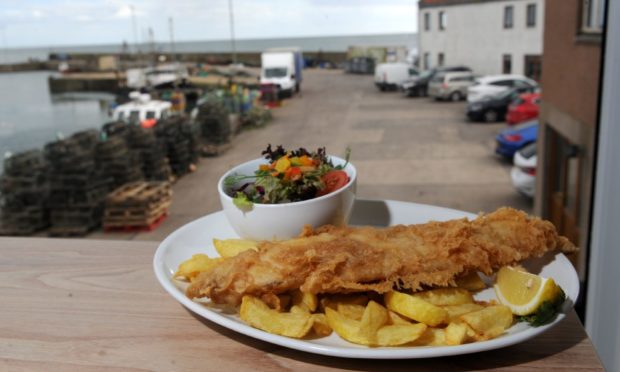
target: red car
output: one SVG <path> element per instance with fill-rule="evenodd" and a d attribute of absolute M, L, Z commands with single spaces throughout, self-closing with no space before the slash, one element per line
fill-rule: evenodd
<path fill-rule="evenodd" d="M 526 93 L 522 94 L 509 105 L 506 118 L 507 124 L 512 125 L 538 118 L 539 113 L 540 93 Z"/>

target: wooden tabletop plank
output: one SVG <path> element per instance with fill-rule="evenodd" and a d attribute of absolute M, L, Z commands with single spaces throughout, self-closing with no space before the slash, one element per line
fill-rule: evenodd
<path fill-rule="evenodd" d="M 384 370 L 387 366 L 395 370 L 410 370 L 412 366 L 422 370 L 470 369 L 549 370 L 604 370 L 574 311 L 552 330 L 532 340 L 506 348 L 477 354 L 418 360 L 359 360 L 328 357 L 291 350 L 243 336 L 196 316 L 178 303 L 161 288 L 153 273 L 152 259 L 158 243 L 152 242 L 102 241 L 74 239 L 0 238 L 0 370 L 177 370 L 240 370 L 309 371 L 342 369 Z"/>

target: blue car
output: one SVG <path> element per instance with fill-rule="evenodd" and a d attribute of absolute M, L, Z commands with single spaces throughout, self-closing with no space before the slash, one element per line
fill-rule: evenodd
<path fill-rule="evenodd" d="M 514 153 L 526 145 L 537 141 L 538 129 L 538 121 L 535 120 L 511 127 L 499 133 L 496 137 L 497 146 L 495 152 L 510 159 L 513 158 Z"/>

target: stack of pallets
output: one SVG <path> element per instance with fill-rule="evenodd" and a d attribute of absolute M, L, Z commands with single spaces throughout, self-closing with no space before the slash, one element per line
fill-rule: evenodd
<path fill-rule="evenodd" d="M 50 236 L 82 236 L 101 224 L 105 196 L 109 190 L 109 181 L 98 168 L 95 159 L 95 150 L 99 141 L 99 130 L 88 130 L 79 132 L 68 138 L 49 143 L 45 147 L 45 156 L 50 166 L 50 192 L 48 201 L 50 212 L 51 227 L 48 231 Z"/>
<path fill-rule="evenodd" d="M 177 177 L 182 176 L 194 168 L 199 155 L 198 148 L 198 137 L 192 126 L 187 120 L 182 117 L 176 116 L 158 122 L 155 128 L 157 137 L 165 143 L 166 151 L 173 174 Z"/>
<path fill-rule="evenodd" d="M 13 236 L 22 235 L 30 235 L 47 227 L 49 223 L 49 215 L 46 206 L 49 188 L 48 169 L 40 150 L 29 150 L 6 158 L 4 162 L 4 173 L 0 180 L 0 199 L 1 203 L 0 214 L 0 234 Z"/>
<path fill-rule="evenodd" d="M 147 230 L 149 231 L 157 227 L 167 216 L 167 212 L 172 200 L 172 191 L 169 182 L 155 182 L 136 182 L 124 185 L 109 193 L 106 199 L 103 226 L 105 231 L 118 231 L 125 232 Z"/>
<path fill-rule="evenodd" d="M 154 129 L 150 128 L 143 128 L 136 125 L 128 126 L 128 134 L 127 138 L 128 144 L 132 151 L 136 153 L 141 164 L 142 171 L 146 180 L 153 181 L 172 181 L 173 178 L 172 173 L 166 153 L 166 149 L 165 142 L 156 137 Z"/>

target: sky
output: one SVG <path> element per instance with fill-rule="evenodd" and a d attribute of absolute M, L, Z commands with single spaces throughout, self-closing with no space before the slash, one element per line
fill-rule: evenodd
<path fill-rule="evenodd" d="M 129 43 L 149 41 L 149 27 L 156 41 L 170 41 L 169 18 L 173 19 L 174 41 L 217 40 L 230 39 L 229 0 L 0 0 L 0 42 L 7 48 L 71 45 L 120 44 L 125 40 Z M 235 35 L 238 39 L 341 35 L 408 33 L 417 32 L 417 0 L 231 0 L 233 5 Z"/>

